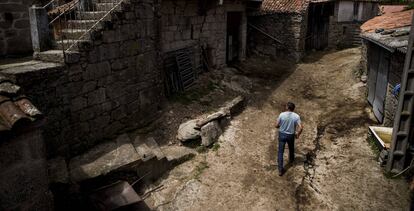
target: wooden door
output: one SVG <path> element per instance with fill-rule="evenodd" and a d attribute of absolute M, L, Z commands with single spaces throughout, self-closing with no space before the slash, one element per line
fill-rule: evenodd
<path fill-rule="evenodd" d="M 388 51 L 382 49 L 380 52 L 378 69 L 377 74 L 376 86 L 375 91 L 375 98 L 373 102 L 373 110 L 376 117 L 379 122 L 382 123 L 383 121 L 385 100 L 387 91 L 388 81 L 388 73 L 390 61 L 389 62 L 390 57 Z"/>

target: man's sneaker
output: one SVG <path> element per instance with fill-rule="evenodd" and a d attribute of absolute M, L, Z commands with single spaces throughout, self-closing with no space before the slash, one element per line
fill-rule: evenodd
<path fill-rule="evenodd" d="M 284 170 L 279 171 L 279 174 L 277 175 L 282 176 L 284 174 Z"/>

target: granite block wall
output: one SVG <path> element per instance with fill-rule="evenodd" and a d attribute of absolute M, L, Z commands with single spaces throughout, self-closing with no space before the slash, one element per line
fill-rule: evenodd
<path fill-rule="evenodd" d="M 388 77 L 388 81 L 386 97 L 384 108 L 384 113 L 385 111 L 383 125 L 388 127 L 392 127 L 394 123 L 394 119 L 396 111 L 398 107 L 399 95 L 394 95 L 393 92 L 394 88 L 396 85 L 401 83 L 404 68 L 405 54 L 397 51 L 391 55 L 390 62 L 389 72 Z"/>
<path fill-rule="evenodd" d="M 241 59 L 245 58 L 247 21 L 245 13 L 245 5 L 240 1 L 229 1 L 225 0 L 223 5 L 217 5 L 219 4 L 211 1 L 211 7 L 207 8 L 206 14 L 199 13 L 199 1 L 179 0 L 164 0 L 161 7 L 162 37 L 162 44 L 161 48 L 163 53 L 165 53 L 186 47 L 197 46 L 204 46 L 207 50 L 211 61 L 211 65 L 218 68 L 226 65 L 226 52 L 227 12 L 242 12 L 242 22 L 240 28 L 240 39 L 242 43 L 239 52 Z M 200 51 L 195 50 L 196 64 L 197 67 L 199 64 Z"/>
<path fill-rule="evenodd" d="M 18 83 L 24 88 L 33 101 L 45 114 L 48 119 L 44 133 L 49 157 L 60 155 L 68 158 L 86 151 L 98 143 L 115 137 L 120 133 L 147 125 L 158 117 L 160 109 L 164 101 L 163 85 L 160 67 L 162 63 L 160 59 L 159 8 L 159 2 L 155 0 L 130 0 L 128 4 L 123 6 L 121 11 L 113 14 L 110 21 L 106 23 L 102 30 L 95 31 L 90 42 L 80 44 L 79 49 L 78 61 L 59 68 L 49 69 L 27 72 L 17 76 Z"/>
<path fill-rule="evenodd" d="M 306 15 L 295 13 L 279 13 L 271 15 L 255 16 L 249 17 L 249 23 L 275 38 L 279 41 L 276 41 L 272 39 L 255 29 L 249 27 L 249 51 L 264 55 L 272 56 L 276 58 L 289 59 L 296 62 L 300 60 L 304 56 L 305 48 L 306 24 Z"/>
<path fill-rule="evenodd" d="M 12 55 L 27 54 L 32 52 L 32 48 L 30 30 L 30 26 L 29 19 L 28 10 L 33 0 L 2 0 L 0 3 L 0 58 L 7 55 L 12 56 Z"/>

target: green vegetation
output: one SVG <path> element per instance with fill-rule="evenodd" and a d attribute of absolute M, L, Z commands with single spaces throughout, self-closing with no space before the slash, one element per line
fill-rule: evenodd
<path fill-rule="evenodd" d="M 203 153 L 207 152 L 207 148 L 205 146 L 199 145 L 201 146 L 196 147 L 196 151 L 199 153 Z"/>
<path fill-rule="evenodd" d="M 203 161 L 199 163 L 196 167 L 194 171 L 193 178 L 199 180 L 200 175 L 208 168 L 209 168 L 208 163 L 204 161 Z"/>
<path fill-rule="evenodd" d="M 213 151 L 217 151 L 220 147 L 220 144 L 216 142 L 216 143 L 213 144 L 211 148 Z"/>
<path fill-rule="evenodd" d="M 367 138 L 367 142 L 369 143 L 370 147 L 376 156 L 375 155 L 375 159 L 378 159 L 380 152 L 380 150 L 376 142 L 372 136 L 372 134 L 369 134 Z"/>

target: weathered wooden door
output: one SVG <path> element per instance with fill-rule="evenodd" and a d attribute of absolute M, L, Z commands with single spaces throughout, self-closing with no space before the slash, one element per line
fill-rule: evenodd
<path fill-rule="evenodd" d="M 384 122 L 383 121 L 384 115 L 384 108 L 386 95 L 387 91 L 388 81 L 388 75 L 390 60 L 390 54 L 388 51 L 376 46 L 377 45 L 372 45 L 370 56 L 369 69 L 369 87 L 368 100 L 373 107 L 373 111 L 375 116 L 380 123 Z"/>
<path fill-rule="evenodd" d="M 375 92 L 377 80 L 377 74 L 379 59 L 379 52 L 380 50 L 378 46 L 374 44 L 370 43 L 368 49 L 368 102 L 372 105 L 373 105 L 375 97 Z"/>
<path fill-rule="evenodd" d="M 306 40 L 306 49 L 309 50 L 315 49 L 318 50 L 322 50 L 328 47 L 329 37 L 329 18 L 333 13 L 333 4 L 324 2 L 325 3 L 311 3 L 309 8 L 308 19 L 308 24 Z"/>

